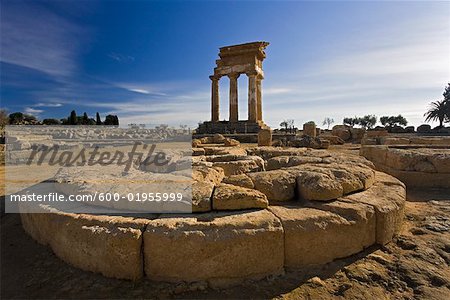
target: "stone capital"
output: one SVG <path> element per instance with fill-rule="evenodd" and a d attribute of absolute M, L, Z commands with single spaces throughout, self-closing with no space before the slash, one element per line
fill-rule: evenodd
<path fill-rule="evenodd" d="M 259 75 L 259 73 L 255 70 L 253 71 L 246 72 L 246 74 L 248 77 L 255 76 Z"/>
<path fill-rule="evenodd" d="M 213 81 L 216 80 L 218 81 L 220 78 L 221 77 L 216 75 L 212 75 L 208 77 Z"/>
<path fill-rule="evenodd" d="M 231 79 L 237 79 L 240 75 L 240 73 L 231 73 L 226 75 Z"/>

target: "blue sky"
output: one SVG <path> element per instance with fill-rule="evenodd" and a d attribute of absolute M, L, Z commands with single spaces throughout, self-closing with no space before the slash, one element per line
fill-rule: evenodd
<path fill-rule="evenodd" d="M 67 116 L 72 109 L 93 115 L 98 111 L 103 117 L 110 113 L 118 115 L 122 124 L 132 123 L 187 125 L 195 127 L 198 122 L 210 119 L 210 79 L 220 46 L 262 40 L 270 42 L 264 63 L 265 79 L 263 83 L 263 119 L 274 128 L 284 119 L 294 119 L 297 126 L 311 119 L 320 124 L 325 117 L 332 117 L 340 124 L 343 117 L 368 114 L 383 115 L 403 114 L 412 125 L 420 125 L 429 102 L 441 98 L 445 86 L 450 80 L 450 2 L 351 2 L 209 1 L 18 1 L 1 0 L 1 106 L 10 112 L 19 111 L 31 113 L 41 118 Z M 242 75 L 239 79 L 239 93 L 240 119 L 246 119 L 247 80 Z M 224 78 L 220 82 L 221 104 L 221 119 L 228 119 L 228 79 Z"/>

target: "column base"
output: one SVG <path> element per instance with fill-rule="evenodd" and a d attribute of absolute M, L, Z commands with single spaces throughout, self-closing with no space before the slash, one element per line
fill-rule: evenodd
<path fill-rule="evenodd" d="M 231 134 L 258 133 L 260 129 L 266 129 L 270 127 L 262 121 L 252 122 L 245 120 L 243 121 L 239 121 L 235 122 L 231 121 L 223 121 L 215 122 L 207 121 L 199 125 L 199 126 L 196 130 L 196 134 L 213 134 L 217 133 L 224 134 Z"/>

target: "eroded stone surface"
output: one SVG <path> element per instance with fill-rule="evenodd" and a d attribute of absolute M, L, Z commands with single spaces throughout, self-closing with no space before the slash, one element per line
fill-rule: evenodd
<path fill-rule="evenodd" d="M 100 273 L 108 277 L 137 280 L 143 277 L 143 263 L 141 251 L 142 243 L 142 232 L 148 220 L 143 219 L 139 220 L 131 218 L 104 216 L 98 216 L 83 214 L 75 214 L 63 213 L 45 206 L 41 206 L 42 213 L 27 213 L 27 205 L 21 204 L 21 215 L 23 227 L 34 239 L 45 245 L 49 246 L 58 257 L 75 266 L 84 270 Z"/>
<path fill-rule="evenodd" d="M 255 189 L 265 194 L 269 201 L 288 201 L 294 199 L 295 195 L 295 177 L 288 172 L 281 170 L 273 170 L 275 171 L 257 172 L 248 174 L 252 181 Z"/>
<path fill-rule="evenodd" d="M 314 208 L 295 205 L 291 206 L 270 206 L 270 210 L 281 220 L 285 233 L 285 267 L 300 267 L 308 265 L 320 264 L 331 261 L 336 258 L 348 256 L 358 252 L 371 245 L 375 242 L 375 215 L 372 208 L 355 204 L 348 204 L 334 202 L 331 204 L 322 204 L 314 203 Z"/>
<path fill-rule="evenodd" d="M 397 148 L 380 145 L 363 145 L 359 153 L 373 162 L 378 170 L 388 173 L 398 178 L 404 182 L 409 186 L 414 187 L 450 187 L 450 160 L 450 149 L 410 148 Z"/>
<path fill-rule="evenodd" d="M 256 190 L 232 185 L 228 184 L 221 184 L 215 188 L 214 193 L 212 200 L 214 210 L 237 210 L 259 208 L 266 208 L 268 205 L 268 201 L 266 195 Z"/>
<path fill-rule="evenodd" d="M 259 278 L 268 274 L 278 274 L 283 271 L 284 255 L 283 229 L 279 220 L 272 214 L 265 210 L 242 213 L 212 213 L 199 216 L 182 216 L 178 217 L 167 215 L 150 222 L 144 234 L 144 240 L 145 272 L 149 278 L 156 280 L 173 281 L 194 281 L 207 280 L 214 284 L 228 284 L 238 281 L 242 278 Z"/>

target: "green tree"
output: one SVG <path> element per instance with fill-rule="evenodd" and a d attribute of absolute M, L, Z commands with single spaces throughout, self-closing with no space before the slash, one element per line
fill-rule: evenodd
<path fill-rule="evenodd" d="M 82 124 L 85 125 L 89 125 L 89 118 L 86 112 L 84 112 L 82 120 Z"/>
<path fill-rule="evenodd" d="M 383 126 L 388 127 L 392 127 L 402 125 L 402 126 L 406 126 L 408 122 L 407 121 L 402 115 L 397 115 L 399 116 L 384 116 L 380 118 L 380 121 Z"/>
<path fill-rule="evenodd" d="M 445 107 L 446 115 L 446 121 L 449 122 L 450 122 L 450 83 L 448 83 L 448 85 L 445 89 L 443 94 L 446 108 Z"/>
<path fill-rule="evenodd" d="M 11 113 L 9 116 L 9 124 L 14 125 L 22 123 L 24 119 L 24 117 L 23 113 L 19 112 L 14 112 L 16 113 Z"/>
<path fill-rule="evenodd" d="M 76 125 L 78 123 L 77 116 L 75 110 L 72 110 L 72 111 L 69 118 L 69 125 Z"/>
<path fill-rule="evenodd" d="M 448 109 L 449 111 L 449 102 L 444 100 L 440 100 L 436 101 L 430 103 L 430 107 L 428 111 L 424 114 L 426 122 L 430 121 L 434 121 L 438 120 L 439 122 L 439 127 L 443 127 L 444 120 L 445 120 L 449 119 L 450 115 Z"/>
<path fill-rule="evenodd" d="M 115 115 L 107 115 L 105 118 L 104 125 L 113 125 L 118 126 L 119 124 L 119 120 L 117 116 Z"/>
<path fill-rule="evenodd" d="M 358 118 L 357 123 L 357 124 L 366 129 L 370 129 L 374 127 L 377 121 L 377 117 L 374 115 L 367 115 L 361 118 Z"/>
<path fill-rule="evenodd" d="M 49 118 L 47 119 L 45 119 L 41 122 L 45 125 L 57 125 L 61 124 L 60 120 Z"/>
<path fill-rule="evenodd" d="M 349 117 L 345 117 L 343 120 L 343 124 L 346 125 L 353 127 L 354 125 L 358 125 L 358 118 L 356 117 L 353 118 Z"/>
<path fill-rule="evenodd" d="M 429 110 L 423 115 L 426 117 L 425 121 L 439 121 L 440 124 L 439 127 L 443 127 L 444 122 L 450 122 L 450 83 L 448 83 L 448 84 L 445 88 L 443 94 L 444 99 L 436 101 L 430 103 L 430 107 Z"/>
<path fill-rule="evenodd" d="M 102 125 L 102 122 L 99 114 L 97 111 L 96 116 L 96 125 Z"/>

